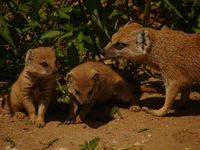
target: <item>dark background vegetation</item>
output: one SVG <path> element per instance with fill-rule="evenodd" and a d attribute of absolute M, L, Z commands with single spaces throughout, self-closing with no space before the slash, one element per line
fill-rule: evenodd
<path fill-rule="evenodd" d="M 90 60 L 96 60 L 101 58 L 99 52 L 109 40 L 113 33 L 130 20 L 134 20 L 144 25 L 158 29 L 167 26 L 172 29 L 181 30 L 191 33 L 193 32 L 200 33 L 200 0 L 0 0 L 0 84 L 0 94 L 8 90 L 10 86 L 18 76 L 24 65 L 24 59 L 27 49 L 34 48 L 40 46 L 53 46 L 56 50 L 58 61 L 60 65 L 59 70 L 60 80 L 72 68 L 83 61 Z M 126 75 L 131 75 L 133 70 L 137 70 L 140 65 L 125 63 L 122 69 L 126 71 Z"/>

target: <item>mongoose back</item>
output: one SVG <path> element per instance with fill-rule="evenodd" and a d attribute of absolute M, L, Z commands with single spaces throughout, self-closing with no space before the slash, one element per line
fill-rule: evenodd
<path fill-rule="evenodd" d="M 56 58 L 54 49 L 53 49 L 49 47 L 39 47 L 37 48 L 28 50 L 26 55 L 25 62 L 25 66 L 23 70 L 19 76 L 17 80 L 12 86 L 11 90 L 10 105 L 11 113 L 12 113 L 18 118 L 22 118 L 26 117 L 23 111 L 25 111 L 28 113 L 30 120 L 34 125 L 35 123 L 37 127 L 42 127 L 45 125 L 44 118 L 49 104 L 52 99 L 55 98 L 56 90 L 56 81 L 55 74 L 57 69 L 56 68 Z M 37 109 L 39 111 L 36 113 Z"/>
<path fill-rule="evenodd" d="M 84 121 L 86 116 L 89 112 L 95 103 L 101 103 L 112 99 L 113 98 L 119 99 L 125 102 L 129 103 L 133 102 L 133 96 L 132 92 L 127 84 L 121 76 L 120 76 L 110 68 L 107 66 L 101 63 L 97 62 L 87 62 L 77 66 L 68 73 L 66 79 L 68 90 L 68 92 L 76 99 L 72 99 L 71 104 L 71 106 L 69 116 L 67 120 L 67 123 L 79 123 Z M 137 111 L 141 108 L 140 107 L 136 105 L 132 105 L 133 110 Z M 81 105 L 80 113 L 78 115 L 76 119 L 76 113 L 79 105 Z"/>
<path fill-rule="evenodd" d="M 157 116 L 161 116 L 165 115 L 169 113 L 174 101 L 175 97 L 180 90 L 181 92 L 181 100 L 183 105 L 189 97 L 190 90 L 189 86 L 192 82 L 200 80 L 200 34 L 188 34 L 180 31 L 166 30 L 160 30 L 160 31 L 149 28 L 142 27 L 138 29 L 135 29 L 135 23 L 131 23 L 123 27 L 113 35 L 111 40 L 103 50 L 104 56 L 112 58 L 124 58 L 129 60 L 133 62 L 139 62 L 148 64 L 160 71 L 166 83 L 166 95 L 165 102 L 162 108 L 155 110 L 148 110 L 147 112 Z"/>

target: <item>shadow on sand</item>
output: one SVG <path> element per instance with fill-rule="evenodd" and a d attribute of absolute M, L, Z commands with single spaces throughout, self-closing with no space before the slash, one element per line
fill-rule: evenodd
<path fill-rule="evenodd" d="M 125 109 L 129 109 L 130 105 L 124 104 L 123 102 L 119 101 L 112 101 L 108 103 L 95 105 L 91 112 L 88 115 L 85 122 L 89 127 L 93 128 L 97 128 L 106 124 L 110 121 L 114 119 L 112 115 L 111 114 L 113 107 L 117 107 Z M 176 113 L 169 115 L 165 117 L 170 117 L 189 116 L 193 116 L 200 115 L 200 100 L 189 100 L 185 106 L 184 108 L 178 108 L 179 100 L 176 100 L 174 104 L 173 109 L 175 109 Z M 57 121 L 64 122 L 66 119 L 68 115 L 69 111 L 69 105 L 67 104 L 59 102 L 50 107 L 50 108 L 47 114 L 47 122 L 52 121 Z M 164 103 L 164 98 L 158 97 L 154 97 L 150 98 L 147 98 L 141 101 L 140 102 L 140 106 L 145 106 L 151 109 L 158 109 L 162 107 Z"/>

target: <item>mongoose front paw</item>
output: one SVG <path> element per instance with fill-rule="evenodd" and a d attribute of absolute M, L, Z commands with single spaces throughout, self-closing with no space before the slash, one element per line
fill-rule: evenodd
<path fill-rule="evenodd" d="M 129 111 L 139 112 L 141 109 L 141 107 L 137 105 L 134 105 L 129 108 L 131 110 Z"/>
<path fill-rule="evenodd" d="M 24 119 L 26 116 L 27 115 L 22 112 L 15 112 L 15 115 L 14 116 L 18 119 Z"/>
<path fill-rule="evenodd" d="M 29 119 L 30 117 L 29 121 L 30 119 L 30 123 L 34 125 L 36 122 L 36 115 L 30 115 Z"/>
<path fill-rule="evenodd" d="M 35 126 L 38 128 L 43 128 L 45 126 L 45 122 L 43 121 L 36 121 Z"/>
<path fill-rule="evenodd" d="M 83 122 L 80 117 L 77 117 L 76 121 L 74 122 L 77 124 L 82 123 Z"/>
<path fill-rule="evenodd" d="M 66 119 L 65 124 L 69 125 L 70 124 L 74 124 L 76 122 L 73 120 L 67 120 Z"/>
<path fill-rule="evenodd" d="M 66 122 L 64 123 L 69 125 L 70 124 L 74 124 L 76 121 L 76 117 L 67 117 L 69 118 L 65 121 Z"/>

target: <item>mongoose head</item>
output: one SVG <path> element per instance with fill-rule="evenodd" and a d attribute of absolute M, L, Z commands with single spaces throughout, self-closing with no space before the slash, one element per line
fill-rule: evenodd
<path fill-rule="evenodd" d="M 83 71 L 83 72 L 75 68 L 76 69 L 74 69 L 68 73 L 65 79 L 67 84 L 68 92 L 75 97 L 78 102 L 82 105 L 82 104 L 86 104 L 91 103 L 95 101 L 94 96 L 95 98 L 95 93 L 98 92 L 98 88 L 100 83 L 99 75 L 97 71 L 95 70 L 87 71 Z"/>
<path fill-rule="evenodd" d="M 25 62 L 25 68 L 27 72 L 32 74 L 38 77 L 45 77 L 53 74 L 57 72 L 56 63 L 56 61 L 55 50 L 49 47 L 39 47 L 37 48 L 28 50 L 26 55 Z"/>
<path fill-rule="evenodd" d="M 123 58 L 136 61 L 142 59 L 147 53 L 150 48 L 150 44 L 151 44 L 150 40 L 149 33 L 145 28 L 138 26 L 137 27 L 134 23 L 132 24 L 126 25 L 120 29 L 112 36 L 111 40 L 107 45 L 102 51 L 105 56 L 105 57 L 112 58 Z"/>

